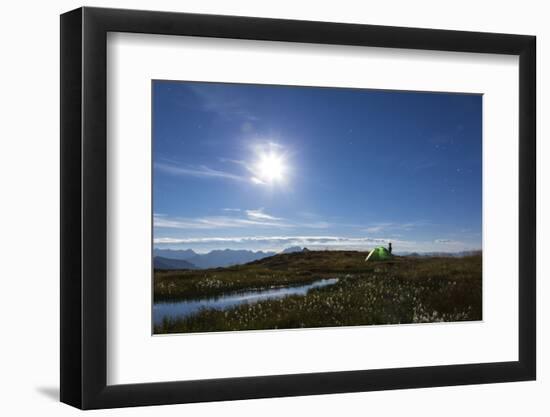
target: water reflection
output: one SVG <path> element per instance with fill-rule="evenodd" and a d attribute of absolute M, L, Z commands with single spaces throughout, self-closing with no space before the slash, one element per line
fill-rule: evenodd
<path fill-rule="evenodd" d="M 289 287 L 283 287 L 264 290 L 256 290 L 238 293 L 234 293 L 215 297 L 199 299 L 180 301 L 159 302 L 154 304 L 153 309 L 153 319 L 155 325 L 160 324 L 165 317 L 172 318 L 183 318 L 197 313 L 202 309 L 213 309 L 222 310 L 234 307 L 242 304 L 282 298 L 293 295 L 305 296 L 311 289 L 324 287 L 336 284 L 339 278 L 331 278 L 329 279 L 322 279 L 305 285 Z"/>

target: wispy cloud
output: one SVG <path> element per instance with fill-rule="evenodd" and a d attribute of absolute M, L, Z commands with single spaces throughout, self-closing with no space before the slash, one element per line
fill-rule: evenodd
<path fill-rule="evenodd" d="M 365 251 L 377 246 L 385 246 L 392 241 L 395 252 L 454 252 L 479 249 L 479 246 L 458 242 L 446 243 L 434 241 L 417 241 L 367 236 L 363 237 L 354 237 L 323 235 L 277 235 L 273 236 L 238 236 L 198 237 L 182 237 L 166 236 L 154 238 L 154 245 L 191 248 L 200 250 L 225 249 L 271 250 L 278 251 L 288 247 L 295 246 L 306 247 L 313 250 L 356 250 Z"/>
<path fill-rule="evenodd" d="M 386 226 L 382 224 L 380 224 L 378 225 L 366 227 L 366 228 L 362 230 L 368 233 L 379 233 L 385 230 L 386 228 Z"/>
<path fill-rule="evenodd" d="M 187 248 L 206 251 L 216 249 L 237 249 L 260 250 L 280 251 L 286 248 L 295 246 L 306 247 L 312 250 L 352 250 L 367 251 L 377 246 L 386 246 L 391 241 L 395 248 L 399 248 L 399 251 L 423 251 L 434 250 L 434 244 L 426 245 L 411 241 L 371 237 L 353 237 L 322 235 L 278 235 L 274 236 L 235 236 L 227 237 L 223 236 L 215 237 L 176 237 L 168 236 L 154 238 L 154 244 L 160 247 Z"/>
<path fill-rule="evenodd" d="M 263 243 L 288 245 L 341 246 L 359 246 L 367 244 L 372 246 L 372 244 L 385 244 L 389 242 L 389 239 L 367 237 L 353 238 L 333 236 L 249 236 L 245 237 L 218 237 L 186 238 L 161 237 L 153 239 L 155 244 L 186 244 L 209 243 Z M 394 239 L 392 242 L 396 242 Z"/>
<path fill-rule="evenodd" d="M 287 157 L 287 153 L 282 151 L 283 147 L 277 143 L 271 142 L 265 142 L 252 146 L 257 161 L 250 163 L 242 160 L 220 157 L 215 160 L 217 164 L 223 164 L 224 169 L 216 169 L 206 165 L 188 165 L 163 157 L 159 161 L 154 163 L 154 169 L 164 173 L 176 176 L 189 176 L 197 178 L 210 179 L 224 179 L 241 182 L 247 182 L 251 184 L 269 185 L 282 184 L 286 183 L 289 170 L 285 163 Z"/>
<path fill-rule="evenodd" d="M 226 216 L 207 216 L 198 218 L 176 218 L 154 217 L 154 226 L 158 228 L 181 229 L 193 230 L 196 229 L 213 229 L 254 227 L 273 228 L 285 228 L 293 226 L 277 220 L 257 219 L 253 219 L 240 217 Z"/>
<path fill-rule="evenodd" d="M 317 221 L 315 222 L 310 222 L 300 223 L 303 227 L 307 228 L 320 229 L 327 229 L 334 226 L 334 224 L 328 222 L 322 221 Z"/>
<path fill-rule="evenodd" d="M 446 244 L 455 244 L 459 243 L 459 242 L 449 239 L 435 239 L 434 241 L 435 243 Z"/>
<path fill-rule="evenodd" d="M 223 86 L 209 84 L 207 89 L 202 85 L 198 84 L 196 85 L 190 84 L 188 87 L 196 96 L 199 100 L 203 110 L 208 112 L 212 112 L 224 119 L 229 120 L 236 119 L 251 122 L 259 119 L 250 110 L 246 102 L 241 99 L 237 98 L 232 94 L 228 94 L 227 89 Z"/>
<path fill-rule="evenodd" d="M 379 233 L 385 233 L 397 231 L 409 231 L 417 227 L 424 226 L 428 225 L 429 223 L 422 221 L 417 221 L 413 222 L 407 222 L 403 223 L 395 222 L 389 222 L 373 223 L 364 228 L 363 231 L 376 234 Z"/>
<path fill-rule="evenodd" d="M 245 211 L 247 216 L 252 219 L 257 220 L 271 220 L 278 221 L 283 219 L 276 217 L 275 217 L 266 213 L 263 210 L 265 209 L 260 209 L 256 210 L 247 210 Z"/>
<path fill-rule="evenodd" d="M 251 182 L 254 184 L 264 185 L 267 183 L 255 177 L 251 177 Z"/>
<path fill-rule="evenodd" d="M 158 170 L 172 175 L 189 176 L 200 178 L 220 178 L 238 181 L 249 181 L 249 178 L 236 174 L 224 171 L 213 169 L 203 165 L 199 166 L 182 166 L 169 163 L 158 162 L 154 164 L 154 168 Z"/>
<path fill-rule="evenodd" d="M 267 183 L 255 176 L 257 169 L 249 163 L 245 161 L 233 159 L 225 158 L 218 158 L 220 162 L 235 164 L 244 169 L 252 175 L 249 180 L 252 184 L 259 185 L 266 185 Z"/>
<path fill-rule="evenodd" d="M 174 229 L 184 229 L 191 230 L 202 229 L 247 228 L 254 227 L 258 228 L 289 229 L 298 229 L 302 228 L 311 229 L 327 229 L 333 225 L 323 221 L 305 221 L 307 222 L 294 221 L 269 214 L 263 208 L 257 209 L 248 209 L 228 208 L 222 210 L 226 215 L 208 216 L 193 218 L 175 217 L 155 215 L 153 216 L 155 228 Z"/>

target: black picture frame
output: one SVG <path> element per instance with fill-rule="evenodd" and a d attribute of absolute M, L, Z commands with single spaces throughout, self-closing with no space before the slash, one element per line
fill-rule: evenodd
<path fill-rule="evenodd" d="M 94 8 L 84 7 L 61 15 L 61 357 L 61 401 L 79 408 L 88 409 L 336 393 L 534 380 L 536 376 L 536 121 L 536 38 L 531 36 L 348 24 L 210 15 Z M 107 180 L 106 41 L 108 32 L 122 32 L 345 45 L 518 55 L 519 62 L 519 361 L 504 362 L 265 376 L 107 386 L 107 283 L 106 271 L 107 217 Z"/>

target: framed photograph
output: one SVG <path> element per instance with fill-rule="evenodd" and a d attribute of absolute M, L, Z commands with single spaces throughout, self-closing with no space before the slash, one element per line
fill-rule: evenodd
<path fill-rule="evenodd" d="M 61 402 L 86 409 L 534 380 L 536 375 L 536 254 L 535 37 L 531 36 L 226 16 L 91 8 L 81 8 L 61 15 Z"/>

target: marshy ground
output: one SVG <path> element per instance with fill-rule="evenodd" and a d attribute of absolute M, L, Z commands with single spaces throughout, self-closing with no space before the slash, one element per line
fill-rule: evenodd
<path fill-rule="evenodd" d="M 194 300 L 252 291 L 259 291 L 281 287 L 298 286 L 329 278 L 339 278 L 334 285 L 311 289 L 304 295 L 292 295 L 282 298 L 243 304 L 226 309 L 202 309 L 198 313 L 185 317 L 166 317 L 154 326 L 154 334 L 247 330 L 300 328 L 461 321 L 482 320 L 482 253 L 463 257 L 393 257 L 390 261 L 376 262 L 365 262 L 365 252 L 347 251 L 310 251 L 277 255 L 244 265 L 204 270 L 180 271 L 154 271 L 154 303 Z"/>

